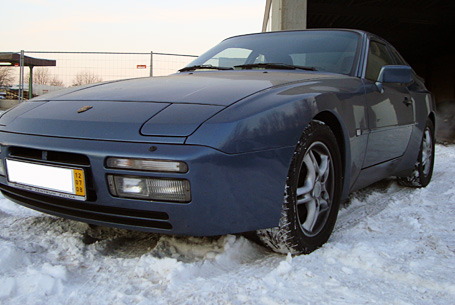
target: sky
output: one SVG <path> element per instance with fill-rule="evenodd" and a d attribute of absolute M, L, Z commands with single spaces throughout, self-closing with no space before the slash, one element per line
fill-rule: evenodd
<path fill-rule="evenodd" d="M 76 1 L 48 0 L 0 0 L 1 9 L 2 37 L 0 44 L 0 52 L 39 51 L 89 51 L 112 52 L 155 52 L 199 55 L 225 38 L 236 35 L 261 31 L 265 0 L 167 0 L 163 1 L 153 0 L 80 0 Z"/>

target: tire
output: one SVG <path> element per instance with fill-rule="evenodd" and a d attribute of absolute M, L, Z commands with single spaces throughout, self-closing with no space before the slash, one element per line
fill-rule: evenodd
<path fill-rule="evenodd" d="M 432 177 L 434 165 L 435 151 L 435 130 L 433 122 L 431 120 L 427 119 L 426 125 L 423 134 L 421 142 L 420 149 L 416 163 L 415 163 L 413 172 L 409 176 L 405 177 L 398 177 L 397 180 L 400 185 L 410 187 L 426 187 L 430 182 Z"/>
<path fill-rule="evenodd" d="M 332 233 L 338 214 L 342 182 L 340 153 L 335 136 L 329 127 L 320 121 L 312 121 L 304 131 L 296 147 L 288 174 L 279 226 L 274 228 L 259 230 L 256 233 L 260 241 L 267 247 L 278 253 L 305 254 L 310 253 L 324 244 Z"/>

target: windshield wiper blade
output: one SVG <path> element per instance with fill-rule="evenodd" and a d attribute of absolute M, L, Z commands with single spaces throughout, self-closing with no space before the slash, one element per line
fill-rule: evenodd
<path fill-rule="evenodd" d="M 193 71 L 198 69 L 202 69 L 219 70 L 233 70 L 233 68 L 231 67 L 221 67 L 210 65 L 193 65 L 195 66 L 190 66 L 182 68 L 183 69 L 177 70 L 180 72 Z"/>
<path fill-rule="evenodd" d="M 277 69 L 296 70 L 298 69 L 312 71 L 316 71 L 318 70 L 314 67 L 310 67 L 294 65 L 287 64 L 281 63 L 253 63 L 255 64 L 250 64 L 238 65 L 234 66 L 234 68 L 247 69 L 257 68 L 272 69 Z"/>

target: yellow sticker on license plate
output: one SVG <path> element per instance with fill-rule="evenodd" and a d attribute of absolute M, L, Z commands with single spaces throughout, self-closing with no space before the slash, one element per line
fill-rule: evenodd
<path fill-rule="evenodd" d="M 85 196 L 85 185 L 84 174 L 83 170 L 77 169 L 73 169 L 74 178 L 75 194 L 79 196 Z"/>

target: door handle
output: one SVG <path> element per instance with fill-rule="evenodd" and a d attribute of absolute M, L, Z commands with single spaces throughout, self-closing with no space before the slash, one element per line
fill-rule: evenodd
<path fill-rule="evenodd" d="M 413 105 L 412 104 L 412 99 L 410 99 L 407 97 L 405 97 L 403 101 L 403 103 L 407 106 Z"/>

